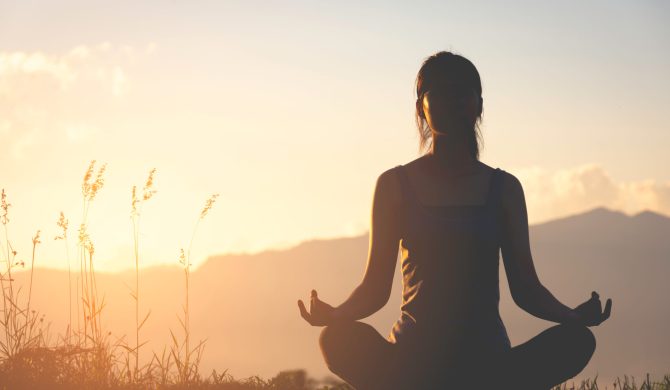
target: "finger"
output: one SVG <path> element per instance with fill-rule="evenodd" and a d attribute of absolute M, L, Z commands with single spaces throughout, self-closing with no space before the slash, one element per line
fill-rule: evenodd
<path fill-rule="evenodd" d="M 302 300 L 298 300 L 298 304 L 300 312 L 303 317 L 307 317 L 309 316 L 309 312 L 306 309 L 304 304 Z"/>
<path fill-rule="evenodd" d="M 594 310 L 596 310 L 601 313 L 602 311 L 602 304 L 599 298 L 592 298 L 592 303 L 594 307 Z"/>
<path fill-rule="evenodd" d="M 312 290 L 311 296 L 310 299 L 310 313 L 314 313 L 315 310 L 318 310 L 319 302 L 320 301 L 317 295 L 316 290 Z"/>
<path fill-rule="evenodd" d="M 309 323 L 311 324 L 311 317 L 310 313 L 306 310 L 304 303 L 303 304 L 302 300 L 298 300 L 298 304 L 300 311 L 301 316 Z"/>
<path fill-rule="evenodd" d="M 599 296 L 597 292 L 596 291 L 592 291 L 592 299 L 599 299 Z"/>
<path fill-rule="evenodd" d="M 609 318 L 611 313 L 612 301 L 612 299 L 607 299 L 602 319 L 603 321 Z"/>

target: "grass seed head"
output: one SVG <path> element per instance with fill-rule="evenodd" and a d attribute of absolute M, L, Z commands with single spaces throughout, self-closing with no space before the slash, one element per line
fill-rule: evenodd
<path fill-rule="evenodd" d="M 82 195 L 87 198 L 90 192 L 91 183 L 89 183 L 93 174 L 94 168 L 94 167 L 96 160 L 92 160 L 89 165 L 85 173 L 82 185 Z"/>
<path fill-rule="evenodd" d="M 179 260 L 180 264 L 182 264 L 185 268 L 187 265 L 187 261 L 184 250 L 183 248 L 180 248 L 180 253 Z"/>
<path fill-rule="evenodd" d="M 85 249 L 89 252 L 89 256 L 92 257 L 95 251 L 94 245 L 92 241 L 89 238 L 85 246 Z"/>
<path fill-rule="evenodd" d="M 80 226 L 79 231 L 79 244 L 83 246 L 85 246 L 87 242 L 88 240 L 89 242 L 89 236 L 87 232 L 86 224 L 82 223 Z"/>
<path fill-rule="evenodd" d="M 200 215 L 200 219 L 203 219 L 208 213 L 211 209 L 216 199 L 219 195 L 218 193 L 211 195 L 211 197 L 207 200 L 205 205 Z"/>
<path fill-rule="evenodd" d="M 103 176 L 106 169 L 107 164 L 103 164 L 98 171 L 95 181 L 92 183 L 90 187 L 89 200 L 93 200 L 94 198 L 97 194 L 99 190 L 103 187 L 104 183 L 104 178 Z"/>
<path fill-rule="evenodd" d="M 1 216 L 1 220 L 4 225 L 6 225 L 9 221 L 8 214 L 8 210 L 12 203 L 8 203 L 7 200 L 6 194 L 4 189 L 2 189 L 1 198 L 1 206 L 3 211 L 3 215 Z"/>
<path fill-rule="evenodd" d="M 68 221 L 64 216 L 64 214 L 61 210 L 59 218 L 56 225 L 62 229 L 62 234 L 53 238 L 56 240 L 63 239 L 64 241 L 67 237 Z"/>
<path fill-rule="evenodd" d="M 153 168 L 150 172 L 144 187 L 143 190 L 143 201 L 149 200 L 156 192 L 156 191 L 157 190 L 153 189 L 153 184 L 154 176 L 156 172 L 156 168 Z"/>
<path fill-rule="evenodd" d="M 37 231 L 35 235 L 32 240 L 34 246 L 38 244 L 39 243 L 41 243 L 40 238 L 40 230 L 37 230 Z"/>

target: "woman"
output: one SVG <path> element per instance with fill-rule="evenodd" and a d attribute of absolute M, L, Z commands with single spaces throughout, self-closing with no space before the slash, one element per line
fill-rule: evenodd
<path fill-rule="evenodd" d="M 611 302 L 608 298 L 603 313 L 598 294 L 594 291 L 590 299 L 573 309 L 559 302 L 540 282 L 534 268 L 529 242 L 527 214 L 522 186 L 515 176 L 499 168 L 495 169 L 479 161 L 479 127 L 483 103 L 480 77 L 474 65 L 464 57 L 447 52 L 438 52 L 424 61 L 416 80 L 416 120 L 420 135 L 420 149 L 429 151 L 415 160 L 388 170 L 378 177 L 373 203 L 368 262 L 362 282 L 342 305 L 333 307 L 318 298 L 316 290 L 312 290 L 309 312 L 301 299 L 298 304 L 302 317 L 313 326 L 324 326 L 319 341 L 324 358 L 330 370 L 357 389 L 433 389 L 456 388 L 549 389 L 577 375 L 587 364 L 595 349 L 595 337 L 588 327 L 598 325 L 610 316 Z M 498 311 L 499 293 L 498 277 L 499 249 L 502 253 L 505 270 L 514 302 L 530 314 L 558 324 L 545 330 L 525 343 L 512 347 Z M 402 257 L 403 290 L 401 314 L 386 339 L 371 326 L 359 321 L 382 308 L 390 297 L 399 243 Z"/>

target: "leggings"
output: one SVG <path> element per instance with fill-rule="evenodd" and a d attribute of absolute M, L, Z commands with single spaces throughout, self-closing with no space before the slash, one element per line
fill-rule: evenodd
<path fill-rule="evenodd" d="M 395 390 L 474 389 L 547 390 L 572 378 L 582 371 L 593 355 L 596 343 L 593 333 L 585 326 L 561 324 L 550 327 L 524 343 L 493 355 L 474 348 L 458 354 L 458 361 L 443 359 L 418 347 L 398 345 L 385 338 L 370 325 L 359 321 L 347 321 L 323 327 L 319 339 L 321 351 L 329 370 L 358 390 Z"/>

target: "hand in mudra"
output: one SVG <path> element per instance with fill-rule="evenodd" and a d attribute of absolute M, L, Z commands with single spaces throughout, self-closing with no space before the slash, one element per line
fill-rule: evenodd
<path fill-rule="evenodd" d="M 302 300 L 298 300 L 298 304 L 301 316 L 312 326 L 322 326 L 329 325 L 332 320 L 332 312 L 335 310 L 332 306 L 318 299 L 316 290 L 311 290 L 310 309 L 308 312 Z"/>
<path fill-rule="evenodd" d="M 591 298 L 573 309 L 580 317 L 580 322 L 587 326 L 597 326 L 609 318 L 611 311 L 612 303 L 612 299 L 607 299 L 604 310 L 602 310 L 602 305 L 598 294 L 593 290 Z"/>

